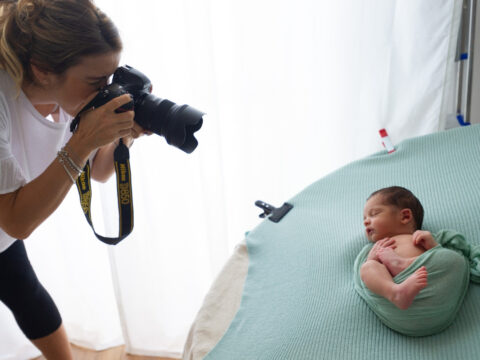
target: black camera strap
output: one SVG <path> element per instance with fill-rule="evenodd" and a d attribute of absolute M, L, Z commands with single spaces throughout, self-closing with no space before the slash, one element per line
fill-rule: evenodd
<path fill-rule="evenodd" d="M 115 245 L 128 236 L 132 231 L 134 222 L 133 217 L 133 201 L 131 183 L 131 175 L 129 159 L 129 149 L 121 140 L 114 152 L 114 161 L 117 183 L 117 197 L 119 213 L 119 237 L 106 237 L 99 235 L 95 230 L 91 218 L 91 204 L 92 192 L 90 178 L 90 165 L 88 160 L 82 173 L 77 179 L 76 183 L 80 198 L 81 206 L 87 220 L 97 238 L 104 243 L 111 245 Z"/>

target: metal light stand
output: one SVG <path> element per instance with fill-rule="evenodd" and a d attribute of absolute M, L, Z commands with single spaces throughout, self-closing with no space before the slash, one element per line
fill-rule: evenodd
<path fill-rule="evenodd" d="M 476 0 L 463 0 L 461 22 L 458 38 L 456 56 L 455 60 L 458 64 L 457 69 L 456 107 L 456 116 L 459 124 L 463 126 L 470 125 L 472 83 L 474 52 L 475 28 Z"/>

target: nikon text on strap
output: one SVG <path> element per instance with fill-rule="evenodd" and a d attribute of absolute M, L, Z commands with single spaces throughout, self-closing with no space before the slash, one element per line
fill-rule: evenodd
<path fill-rule="evenodd" d="M 131 176 L 129 158 L 129 149 L 121 140 L 114 152 L 114 162 L 117 181 L 117 197 L 119 213 L 119 236 L 114 238 L 101 236 L 95 230 L 91 218 L 91 201 L 92 193 L 90 179 L 90 165 L 88 160 L 81 175 L 77 178 L 76 183 L 80 198 L 81 206 L 87 220 L 97 238 L 103 242 L 110 245 L 116 245 L 130 234 L 133 228 L 133 202 L 131 184 Z"/>

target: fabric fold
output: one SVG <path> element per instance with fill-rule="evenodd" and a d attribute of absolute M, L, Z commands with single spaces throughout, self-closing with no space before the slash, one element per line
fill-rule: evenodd
<path fill-rule="evenodd" d="M 462 255 L 469 260 L 470 270 L 470 280 L 476 283 L 480 283 L 480 246 L 476 245 L 471 245 L 466 241 L 464 236 L 461 234 L 451 230 L 442 230 L 434 235 L 437 241 L 441 246 L 452 250 L 457 252 Z"/>

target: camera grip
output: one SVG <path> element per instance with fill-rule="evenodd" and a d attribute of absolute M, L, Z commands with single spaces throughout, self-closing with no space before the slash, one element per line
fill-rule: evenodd
<path fill-rule="evenodd" d="M 134 103 L 133 98 L 131 101 L 121 106 L 114 111 L 117 113 L 121 113 L 133 110 L 134 108 Z"/>

